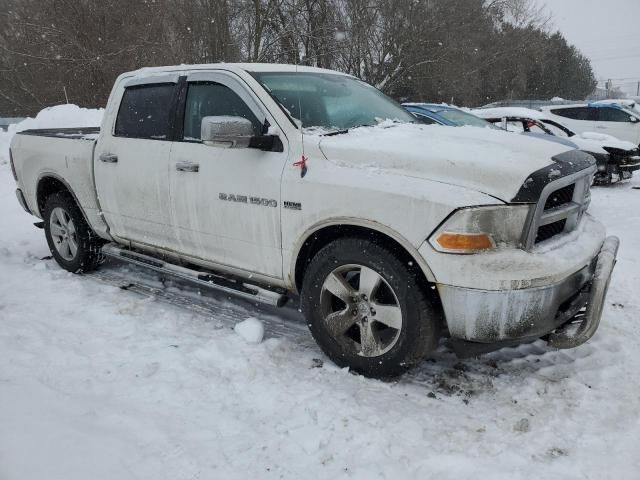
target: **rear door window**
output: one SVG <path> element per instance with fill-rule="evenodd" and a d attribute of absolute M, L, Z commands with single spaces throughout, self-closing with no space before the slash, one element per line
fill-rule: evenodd
<path fill-rule="evenodd" d="M 595 115 L 593 111 L 595 109 L 587 107 L 575 107 L 571 108 L 566 108 L 552 109 L 551 112 L 556 115 L 575 120 L 591 121 L 595 121 Z"/>
<path fill-rule="evenodd" d="M 594 109 L 597 111 L 597 121 L 606 122 L 626 122 L 631 123 L 630 114 L 629 114 L 619 109 L 606 107 Z"/>
<path fill-rule="evenodd" d="M 122 99 L 115 126 L 115 136 L 142 139 L 165 140 L 171 139 L 173 124 L 172 106 L 175 92 L 175 84 L 155 84 L 130 87 L 126 89 Z"/>

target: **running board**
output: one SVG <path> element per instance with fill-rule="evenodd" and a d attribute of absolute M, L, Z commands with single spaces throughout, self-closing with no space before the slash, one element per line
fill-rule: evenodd
<path fill-rule="evenodd" d="M 148 255 L 121 247 L 113 243 L 102 246 L 102 253 L 106 256 L 147 268 L 165 274 L 182 279 L 197 285 L 246 299 L 278 307 L 284 306 L 289 298 L 284 294 L 276 292 L 254 285 L 228 279 L 222 276 L 211 273 L 199 271 L 176 265 Z"/>

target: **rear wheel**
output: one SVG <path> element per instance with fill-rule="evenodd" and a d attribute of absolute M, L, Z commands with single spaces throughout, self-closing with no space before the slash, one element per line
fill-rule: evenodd
<path fill-rule="evenodd" d="M 412 267 L 399 259 L 391 250 L 368 239 L 350 238 L 337 240 L 322 249 L 311 262 L 304 276 L 301 299 L 303 311 L 308 321 L 311 332 L 321 348 L 339 366 L 346 366 L 365 375 L 375 377 L 387 377 L 399 375 L 433 351 L 437 344 L 440 321 L 439 310 L 432 304 L 427 290 Z"/>
<path fill-rule="evenodd" d="M 101 248 L 104 242 L 92 231 L 74 200 L 69 194 L 61 192 L 51 195 L 46 201 L 44 211 L 44 222 L 45 234 L 49 247 L 54 258 L 61 267 L 73 273 L 78 273 L 90 271 L 96 269 L 102 261 Z"/>

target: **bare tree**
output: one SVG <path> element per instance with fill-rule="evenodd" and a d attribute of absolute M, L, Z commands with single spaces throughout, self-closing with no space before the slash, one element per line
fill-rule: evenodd
<path fill-rule="evenodd" d="M 340 70 L 364 79 L 399 99 L 450 101 L 473 105 L 508 97 L 587 96 L 596 85 L 589 61 L 559 34 L 550 33 L 549 17 L 535 0 L 69 0 L 0 0 L 0 115 L 31 115 L 43 107 L 68 101 L 87 106 L 104 105 L 115 77 L 123 71 L 151 65 L 242 61 L 304 64 Z"/>

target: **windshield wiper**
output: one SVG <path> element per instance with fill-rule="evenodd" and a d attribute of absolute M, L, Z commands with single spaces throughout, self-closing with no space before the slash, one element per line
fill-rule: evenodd
<path fill-rule="evenodd" d="M 324 134 L 324 136 L 334 136 L 348 133 L 352 130 L 364 127 L 371 127 L 376 125 L 364 124 L 360 124 L 362 125 L 356 125 L 352 127 L 343 129 L 340 129 Z"/>
<path fill-rule="evenodd" d="M 345 134 L 349 133 L 349 129 L 339 129 L 341 130 L 337 130 L 329 132 L 323 135 L 324 136 L 333 136 Z"/>

